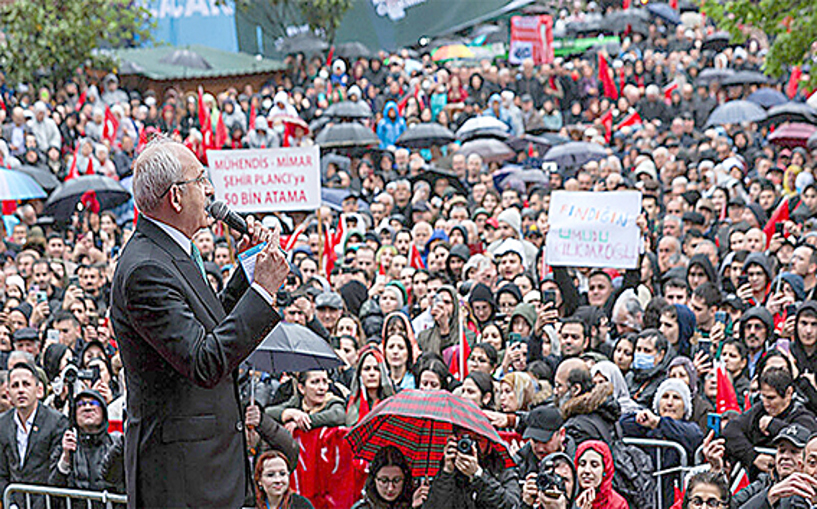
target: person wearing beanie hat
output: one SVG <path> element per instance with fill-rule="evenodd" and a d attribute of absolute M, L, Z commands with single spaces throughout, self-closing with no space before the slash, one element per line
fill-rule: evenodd
<path fill-rule="evenodd" d="M 522 233 L 521 228 L 521 215 L 519 210 L 515 207 L 509 207 L 501 212 L 497 217 L 503 238 L 520 238 Z"/>
<path fill-rule="evenodd" d="M 523 338 L 531 336 L 535 327 L 537 316 L 536 309 L 532 304 L 520 303 L 515 307 L 511 317 L 511 332 L 519 333 Z"/>
<path fill-rule="evenodd" d="M 527 264 L 525 253 L 525 249 L 521 241 L 511 238 L 503 240 L 494 253 L 495 256 L 498 261 L 498 273 L 505 281 L 511 281 L 517 276 L 523 273 Z"/>
<path fill-rule="evenodd" d="M 465 280 L 462 277 L 462 270 L 470 257 L 470 250 L 466 244 L 456 244 L 450 249 L 448 258 L 446 260 L 446 269 L 452 281 Z"/>
<path fill-rule="evenodd" d="M 767 256 L 763 253 L 759 252 L 752 252 L 746 259 L 743 266 L 743 272 L 748 278 L 748 284 L 737 289 L 738 296 L 751 305 L 760 305 L 764 304 L 771 289 L 770 283 L 775 278 Z"/>
<path fill-rule="evenodd" d="M 703 441 L 704 436 L 697 423 L 689 421 L 692 412 L 691 393 L 689 387 L 685 382 L 677 378 L 670 378 L 663 381 L 657 389 L 651 410 L 645 410 L 624 415 L 620 421 L 624 436 L 630 437 L 672 441 L 681 444 L 686 451 L 688 458 L 692 456 Z M 670 449 L 662 459 L 663 468 L 668 468 L 680 465 L 680 459 L 678 453 Z M 666 500 L 672 498 L 672 485 L 668 483 L 663 483 L 662 490 Z"/>

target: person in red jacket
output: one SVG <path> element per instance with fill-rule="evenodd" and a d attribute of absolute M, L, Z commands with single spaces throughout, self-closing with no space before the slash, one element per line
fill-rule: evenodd
<path fill-rule="evenodd" d="M 578 445 L 575 462 L 579 487 L 579 492 L 575 506 L 580 509 L 629 509 L 629 505 L 624 498 L 612 488 L 612 484 L 615 471 L 612 454 L 606 443 L 595 440 L 588 440 Z"/>

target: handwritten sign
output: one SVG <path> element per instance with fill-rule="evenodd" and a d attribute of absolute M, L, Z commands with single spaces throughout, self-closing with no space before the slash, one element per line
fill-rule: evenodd
<path fill-rule="evenodd" d="M 546 241 L 546 259 L 548 264 L 554 266 L 564 266 L 632 269 L 637 267 L 640 244 L 640 233 L 636 221 L 641 209 L 641 193 L 636 191 L 608 192 L 577 192 L 557 191 L 552 193 L 549 212 L 549 230 Z"/>
<path fill-rule="evenodd" d="M 317 209 L 321 203 L 320 164 L 319 147 L 313 146 L 298 148 L 236 150 L 220 150 L 207 152 L 210 174 L 217 198 L 222 200 L 233 209 L 240 212 L 263 212 L 309 210 Z"/>

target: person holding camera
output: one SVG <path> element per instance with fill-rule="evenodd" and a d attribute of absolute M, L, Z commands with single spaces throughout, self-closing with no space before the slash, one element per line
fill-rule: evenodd
<path fill-rule="evenodd" d="M 76 426 L 66 430 L 63 434 L 59 452 L 59 461 L 51 467 L 49 481 L 50 485 L 97 491 L 105 490 L 117 493 L 125 493 L 123 456 L 119 454 L 115 455 L 119 466 L 106 465 L 104 460 L 111 450 L 122 445 L 124 438 L 120 432 L 108 432 L 108 413 L 105 398 L 95 390 L 86 389 L 77 394 L 73 403 L 71 421 Z M 113 477 L 105 475 L 109 472 L 116 473 Z"/>
<path fill-rule="evenodd" d="M 515 469 L 505 469 L 501 459 L 490 447 L 487 437 L 469 435 L 467 430 L 457 429 L 447 440 L 444 452 L 443 465 L 432 482 L 424 509 L 510 509 L 518 507 L 520 500 L 520 486 Z"/>
<path fill-rule="evenodd" d="M 561 451 L 547 456 L 542 461 L 537 471 L 531 472 L 526 476 L 522 489 L 522 503 L 519 509 L 572 509 L 576 493 L 576 473 L 572 458 Z"/>

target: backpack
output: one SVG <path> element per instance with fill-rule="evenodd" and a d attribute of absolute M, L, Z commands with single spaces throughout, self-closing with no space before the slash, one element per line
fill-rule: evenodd
<path fill-rule="evenodd" d="M 656 509 L 656 494 L 659 488 L 656 479 L 653 475 L 653 463 L 651 457 L 647 453 L 635 446 L 627 445 L 621 440 L 622 433 L 617 422 L 616 427 L 616 437 L 609 443 L 613 458 L 615 470 L 613 481 L 613 488 L 626 499 L 631 508 L 646 509 Z"/>

